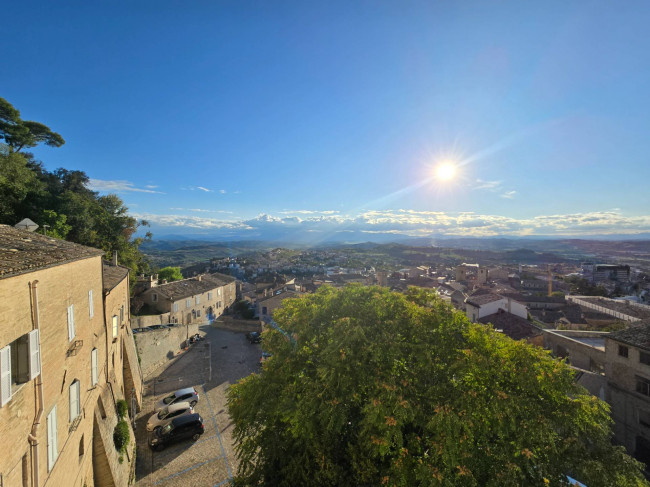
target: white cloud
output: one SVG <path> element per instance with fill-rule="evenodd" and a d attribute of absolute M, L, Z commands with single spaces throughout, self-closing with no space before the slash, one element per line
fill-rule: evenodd
<path fill-rule="evenodd" d="M 650 232 L 650 215 L 630 217 L 615 211 L 608 211 L 553 215 L 543 215 L 520 219 L 497 215 L 485 215 L 469 212 L 452 213 L 399 209 L 395 210 L 367 210 L 356 215 L 324 214 L 309 214 L 277 216 L 265 214 L 246 220 L 225 220 L 218 218 L 178 215 L 134 215 L 162 226 L 182 226 L 207 229 L 226 230 L 244 237 L 252 234 L 261 236 L 291 234 L 299 235 L 304 232 L 319 232 L 326 235 L 343 232 L 351 233 L 388 234 L 411 236 L 527 236 L 531 235 L 558 236 L 581 236 L 615 234 L 632 234 Z"/>
<path fill-rule="evenodd" d="M 144 187 L 150 189 L 136 188 L 132 182 L 121 180 L 111 180 L 89 179 L 88 188 L 94 191 L 110 193 L 129 192 L 140 192 L 147 193 L 166 194 L 159 191 L 155 191 L 151 188 L 156 188 L 156 186 L 148 185 Z"/>
<path fill-rule="evenodd" d="M 200 190 L 206 192 L 211 192 L 213 191 L 204 187 L 199 186 L 195 188 L 198 190 Z"/>
<path fill-rule="evenodd" d="M 480 179 L 476 179 L 476 185 L 472 188 L 477 190 L 480 189 L 487 189 L 491 190 L 493 189 L 497 189 L 501 187 L 501 181 L 485 181 Z"/>
<path fill-rule="evenodd" d="M 222 189 L 221 190 L 220 188 L 219 193 L 224 194 L 226 194 L 226 190 Z"/>
<path fill-rule="evenodd" d="M 517 192 L 518 191 L 511 190 L 513 191 L 507 191 L 501 194 L 500 197 L 508 199 L 513 199 L 515 196 Z"/>

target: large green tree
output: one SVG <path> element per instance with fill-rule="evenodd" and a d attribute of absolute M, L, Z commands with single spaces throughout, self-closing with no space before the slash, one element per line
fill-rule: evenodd
<path fill-rule="evenodd" d="M 18 152 L 24 148 L 34 147 L 41 143 L 55 147 L 59 147 L 65 143 L 61 135 L 53 131 L 47 126 L 39 122 L 22 120 L 20 116 L 20 112 L 15 108 L 5 99 L 0 97 L 0 140 L 4 140 L 12 152 Z"/>
<path fill-rule="evenodd" d="M 183 278 L 180 267 L 163 267 L 158 272 L 159 279 L 163 279 L 169 282 L 180 280 L 184 279 Z"/>
<path fill-rule="evenodd" d="M 230 389 L 228 407 L 235 426 L 233 434 L 240 463 L 236 480 L 241 485 L 306 486 L 475 486 L 568 485 L 567 474 L 592 486 L 647 485 L 640 472 L 640 464 L 611 443 L 611 422 L 606 404 L 575 385 L 572 369 L 540 348 L 512 340 L 486 326 L 470 323 L 464 316 L 440 301 L 432 292 L 411 290 L 405 296 L 376 287 L 350 286 L 340 290 L 325 287 L 309 297 L 285 300 L 273 316 L 284 333 L 271 329 L 264 333 L 263 345 L 272 355 L 260 373 L 252 374 Z"/>

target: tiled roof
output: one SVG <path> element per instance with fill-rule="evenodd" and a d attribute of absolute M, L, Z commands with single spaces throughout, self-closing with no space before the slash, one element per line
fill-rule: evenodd
<path fill-rule="evenodd" d="M 129 268 L 123 266 L 117 265 L 113 265 L 107 262 L 103 262 L 102 271 L 103 269 L 103 286 L 105 293 L 116 287 L 122 281 L 127 278 L 129 272 Z"/>
<path fill-rule="evenodd" d="M 466 299 L 466 302 L 475 306 L 479 306 L 504 299 L 503 297 L 496 294 L 489 293 L 487 294 L 482 294 L 474 296 L 471 296 Z"/>
<path fill-rule="evenodd" d="M 646 320 L 641 322 L 636 322 L 630 325 L 627 329 L 615 332 L 609 334 L 608 337 L 616 341 L 624 343 L 647 350 L 650 350 L 650 320 Z"/>
<path fill-rule="evenodd" d="M 169 299 L 176 300 L 182 299 L 199 294 L 202 294 L 235 281 L 235 279 L 227 275 L 215 273 L 204 275 L 160 285 L 159 285 L 144 292 L 153 292 L 168 297 Z"/>
<path fill-rule="evenodd" d="M 506 335 L 515 340 L 527 339 L 541 334 L 541 330 L 526 320 L 510 313 L 501 310 L 498 312 L 479 319 L 479 322 L 485 324 L 491 323 L 495 329 L 502 331 Z"/>
<path fill-rule="evenodd" d="M 61 265 L 65 263 L 103 255 L 104 251 L 36 233 L 23 230 L 19 230 L 7 225 L 0 225 L 0 279 L 36 271 L 40 269 Z"/>

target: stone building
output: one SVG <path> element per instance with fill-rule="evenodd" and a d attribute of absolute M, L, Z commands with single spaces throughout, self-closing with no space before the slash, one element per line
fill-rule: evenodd
<path fill-rule="evenodd" d="M 113 442 L 113 428 L 117 422 L 116 401 L 123 398 L 122 389 L 135 388 L 133 383 L 125 383 L 122 364 L 117 358 L 121 347 L 132 347 L 133 341 L 129 334 L 128 315 L 124 316 L 124 326 L 114 338 L 105 321 L 105 277 L 103 272 L 102 251 L 0 224 L 0 331 L 0 435 L 7 446 L 0 457 L 0 486 L 42 486 L 127 485 L 132 467 L 132 442 L 121 463 Z M 107 358 L 110 350 L 117 355 L 114 363 Z M 139 376 L 136 359 L 131 375 Z M 120 280 L 114 288 L 122 289 Z M 125 276 L 128 291 L 128 270 Z M 123 294 L 118 300 L 125 303 Z"/>
<path fill-rule="evenodd" d="M 196 322 L 201 322 L 218 317 L 236 301 L 236 286 L 234 278 L 222 274 L 212 273 L 169 283 L 158 284 L 153 280 L 149 281 L 151 285 L 137 296 L 149 309 L 161 314 L 169 313 L 169 323 L 175 323 L 188 324 Z"/>

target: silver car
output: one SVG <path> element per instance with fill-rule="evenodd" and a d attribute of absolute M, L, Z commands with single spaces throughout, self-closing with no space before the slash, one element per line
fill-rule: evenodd
<path fill-rule="evenodd" d="M 164 408 L 177 403 L 186 401 L 190 403 L 191 408 L 195 406 L 199 399 L 199 395 L 195 388 L 191 387 L 187 388 L 178 390 L 172 394 L 165 397 L 156 403 L 154 409 L 155 412 L 159 411 Z"/>
<path fill-rule="evenodd" d="M 189 402 L 183 401 L 163 408 L 159 411 L 151 416 L 148 421 L 146 427 L 146 431 L 152 431 L 164 424 L 173 418 L 187 414 L 192 414 L 195 412 Z"/>

